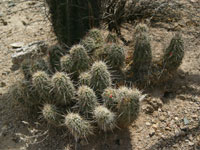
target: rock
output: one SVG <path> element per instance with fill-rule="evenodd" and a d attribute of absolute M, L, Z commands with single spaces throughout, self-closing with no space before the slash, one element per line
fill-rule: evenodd
<path fill-rule="evenodd" d="M 33 42 L 18 49 L 16 51 L 12 56 L 12 62 L 15 67 L 20 65 L 24 59 L 29 58 L 34 59 L 34 58 L 42 56 L 46 54 L 47 50 L 47 44 L 43 41 L 35 41 L 37 42 Z"/>
<path fill-rule="evenodd" d="M 148 126 L 151 126 L 151 123 L 150 122 L 146 122 L 147 127 Z"/>
<path fill-rule="evenodd" d="M 188 144 L 189 146 L 193 146 L 195 144 L 193 142 L 189 142 Z"/>
<path fill-rule="evenodd" d="M 148 105 L 144 105 L 142 108 L 143 110 L 146 114 L 150 114 L 154 112 L 154 108 L 150 105 L 146 104 Z"/>
<path fill-rule="evenodd" d="M 149 134 L 149 135 L 151 138 L 154 134 L 155 136 L 155 130 L 152 128 L 151 127 Z"/>
<path fill-rule="evenodd" d="M 185 117 L 184 120 L 184 124 L 187 125 L 191 122 Z"/>
<path fill-rule="evenodd" d="M 161 100 L 157 98 L 154 98 L 150 100 L 149 103 L 152 107 L 153 105 L 153 107 L 156 111 L 160 106 L 161 108 L 163 104 Z"/>
<path fill-rule="evenodd" d="M 157 130 L 158 128 L 158 124 L 153 124 L 152 127 L 153 129 Z"/>
<path fill-rule="evenodd" d="M 160 121 L 164 122 L 166 120 L 165 116 L 161 115 L 159 118 Z"/>
<path fill-rule="evenodd" d="M 20 48 L 24 46 L 24 43 L 22 42 L 15 42 L 17 43 L 13 43 L 11 44 L 12 48 Z"/>
<path fill-rule="evenodd" d="M 6 86 L 6 83 L 2 81 L 0 84 L 0 86 L 1 88 Z"/>

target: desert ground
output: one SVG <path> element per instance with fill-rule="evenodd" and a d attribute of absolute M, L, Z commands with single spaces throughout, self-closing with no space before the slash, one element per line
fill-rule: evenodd
<path fill-rule="evenodd" d="M 100 133 L 88 139 L 88 142 L 84 141 L 80 141 L 76 144 L 66 129 L 62 128 L 58 129 L 48 125 L 39 117 L 40 115 L 35 116 L 21 108 L 21 106 L 9 98 L 9 87 L 16 81 L 22 77 L 20 70 L 13 70 L 11 57 L 15 50 L 11 44 L 18 43 L 25 45 L 34 41 L 43 40 L 50 45 L 56 43 L 56 39 L 49 21 L 47 9 L 43 1 L 30 0 L 26 1 L 18 0 L 1 0 L 0 3 L 0 150 L 73 150 L 71 149 L 92 150 L 200 150 L 200 0 L 174 0 L 181 6 L 176 10 L 181 12 L 181 16 L 180 20 L 172 22 L 158 22 L 150 25 L 150 33 L 152 50 L 155 58 L 162 55 L 162 50 L 167 47 L 173 34 L 178 30 L 182 32 L 185 46 L 185 56 L 181 65 L 175 77 L 166 83 L 161 87 L 156 87 L 147 92 L 148 98 L 142 102 L 140 115 L 136 121 L 126 130 L 105 134 Z M 134 25 L 127 25 L 127 29 L 123 29 L 123 34 L 126 39 L 131 40 L 132 36 L 130 31 L 134 31 Z M 131 46 L 127 48 L 131 49 Z"/>

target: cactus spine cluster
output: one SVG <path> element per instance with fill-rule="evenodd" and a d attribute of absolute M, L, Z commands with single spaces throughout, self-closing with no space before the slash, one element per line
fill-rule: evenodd
<path fill-rule="evenodd" d="M 63 72 L 70 73 L 72 72 L 73 62 L 73 61 L 70 55 L 66 55 L 62 57 L 61 58 L 60 62 L 61 60 L 61 69 Z"/>
<path fill-rule="evenodd" d="M 66 126 L 74 137 L 77 142 L 78 140 L 79 139 L 86 138 L 90 135 L 93 134 L 93 128 L 90 123 L 86 120 L 85 120 L 78 114 L 74 113 L 70 113 L 65 116 L 65 124 Z"/>
<path fill-rule="evenodd" d="M 120 101 L 117 106 L 119 115 L 118 123 L 119 127 L 125 127 L 129 126 L 132 122 L 133 121 L 138 117 L 139 109 L 139 104 L 140 92 L 136 89 L 130 89 L 126 87 L 121 87 L 118 89 Z"/>
<path fill-rule="evenodd" d="M 70 50 L 70 54 L 71 58 L 73 61 L 73 71 L 76 71 L 81 72 L 85 71 L 89 68 L 90 62 L 89 56 L 88 55 L 85 49 L 82 45 L 77 45 L 73 46 Z"/>
<path fill-rule="evenodd" d="M 83 85 L 84 86 L 80 86 L 77 93 L 77 97 L 78 101 L 77 104 L 80 112 L 86 116 L 86 118 L 89 118 L 89 116 L 97 105 L 98 105 L 97 97 L 96 97 L 95 93 L 90 87 Z"/>
<path fill-rule="evenodd" d="M 52 78 L 52 81 L 54 93 L 57 100 L 57 103 L 64 104 L 70 104 L 70 103 L 75 95 L 75 88 L 70 78 L 67 74 L 61 72 L 57 72 L 57 74 L 56 72 Z"/>
<path fill-rule="evenodd" d="M 125 52 L 123 47 L 116 44 L 109 44 L 105 49 L 107 52 L 107 56 L 106 60 L 107 60 L 109 65 L 111 65 L 111 67 L 115 68 L 119 68 L 123 66 L 125 61 Z"/>
<path fill-rule="evenodd" d="M 88 72 L 84 72 L 80 74 L 79 79 L 79 85 L 85 85 L 90 86 L 91 74 Z"/>
<path fill-rule="evenodd" d="M 41 99 L 46 100 L 48 100 L 49 99 L 51 94 L 50 93 L 50 92 L 52 89 L 51 81 L 48 75 L 48 74 L 43 71 L 39 71 L 35 73 L 34 72 L 32 82 L 34 87 L 39 94 L 41 98 Z"/>
<path fill-rule="evenodd" d="M 97 47 L 94 39 L 89 37 L 87 37 L 81 41 L 80 44 L 83 45 L 89 55 L 91 55 L 93 52 Z"/>
<path fill-rule="evenodd" d="M 94 112 L 94 116 L 95 120 L 97 123 L 100 129 L 104 131 L 105 132 L 111 130 L 113 130 L 116 126 L 116 117 L 114 113 L 109 110 L 104 106 L 99 106 L 95 108 Z"/>
<path fill-rule="evenodd" d="M 135 45 L 135 49 L 133 55 L 133 65 L 132 67 L 136 80 L 139 80 L 140 82 L 147 81 L 149 74 L 150 69 L 152 61 L 152 54 L 150 42 L 149 37 L 147 31 L 148 31 L 146 26 L 141 24 L 139 24 L 136 28 Z"/>
<path fill-rule="evenodd" d="M 45 120 L 49 122 L 50 124 L 57 125 L 59 124 L 58 120 L 59 116 L 58 111 L 55 105 L 49 104 L 44 104 L 43 108 L 42 109 L 42 114 Z"/>
<path fill-rule="evenodd" d="M 61 56 L 63 56 L 63 53 L 61 49 L 59 48 L 61 47 L 55 46 L 54 46 L 50 48 L 49 51 L 49 61 L 50 67 L 52 72 L 55 73 L 56 71 L 60 71 L 61 70 L 60 61 Z"/>
<path fill-rule="evenodd" d="M 93 38 L 97 47 L 101 47 L 103 43 L 104 39 L 103 41 L 103 37 L 100 30 L 96 28 L 92 29 L 88 32 L 88 37 L 92 38 L 92 40 Z"/>
<path fill-rule="evenodd" d="M 120 98 L 119 100 L 119 95 L 117 89 L 116 89 L 109 87 L 105 89 L 102 95 L 102 98 L 105 106 L 111 110 L 115 112 L 117 111 L 117 106 L 119 102 Z"/>
<path fill-rule="evenodd" d="M 108 70 L 107 66 L 104 62 L 100 61 L 98 61 L 94 63 L 92 67 L 90 72 L 91 76 L 91 83 L 90 83 L 92 88 L 96 91 L 95 92 L 102 94 L 105 88 L 110 87 L 112 83 L 111 78 L 111 76 Z"/>
<path fill-rule="evenodd" d="M 32 63 L 30 59 L 26 59 L 22 62 L 21 67 L 21 69 L 25 79 L 28 81 L 31 80 L 32 76 L 32 70 L 31 69 Z"/>
<path fill-rule="evenodd" d="M 163 60 L 163 68 L 165 69 L 169 72 L 171 72 L 175 70 L 179 67 L 182 62 L 182 60 L 184 56 L 184 43 L 183 41 L 180 33 L 176 33 L 176 34 L 171 40 L 169 47 L 165 50 Z"/>
<path fill-rule="evenodd" d="M 43 59 L 42 58 L 35 60 L 33 63 L 32 68 L 31 68 L 33 73 L 37 72 L 38 71 L 45 71 L 47 74 L 49 72 L 48 65 L 46 61 Z"/>

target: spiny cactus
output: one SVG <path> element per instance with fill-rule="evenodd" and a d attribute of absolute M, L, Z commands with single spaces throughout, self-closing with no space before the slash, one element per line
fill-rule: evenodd
<path fill-rule="evenodd" d="M 74 45 L 70 50 L 70 55 L 73 61 L 74 61 L 73 66 L 73 71 L 77 71 L 80 72 L 84 71 L 88 69 L 90 64 L 90 60 L 88 55 L 85 49 L 82 45 Z"/>
<path fill-rule="evenodd" d="M 117 106 L 119 102 L 120 99 L 119 96 L 117 89 L 114 89 L 110 87 L 109 87 L 105 89 L 102 95 L 102 98 L 104 103 L 106 107 L 115 112 L 117 111 Z"/>
<path fill-rule="evenodd" d="M 77 139 L 87 138 L 89 135 L 93 134 L 93 128 L 90 123 L 86 120 L 83 119 L 79 114 L 73 113 L 68 113 L 70 114 L 66 115 L 65 120 L 65 124 L 66 126 L 74 137 L 77 142 L 79 140 Z"/>
<path fill-rule="evenodd" d="M 31 83 L 29 81 L 25 81 L 21 80 L 17 82 L 12 86 L 11 85 L 10 94 L 12 95 L 10 95 L 12 99 L 18 102 L 26 107 L 31 108 L 31 109 L 36 107 L 35 106 L 39 104 L 40 98 L 39 100 L 38 94 L 32 86 L 31 88 Z"/>
<path fill-rule="evenodd" d="M 79 77 L 79 85 L 85 85 L 90 86 L 91 74 L 88 72 L 84 72 L 80 74 Z"/>
<path fill-rule="evenodd" d="M 40 58 L 41 59 L 38 59 L 34 61 L 32 66 L 31 69 L 33 73 L 37 72 L 38 71 L 45 71 L 47 74 L 49 71 L 48 64 L 47 63 L 44 59 Z"/>
<path fill-rule="evenodd" d="M 109 33 L 106 38 L 106 42 L 111 43 L 118 43 L 117 35 L 114 33 L 109 32 Z"/>
<path fill-rule="evenodd" d="M 23 60 L 23 61 L 21 65 L 21 69 L 25 79 L 28 81 L 31 80 L 32 76 L 32 69 L 31 71 L 32 61 L 30 59 L 27 59 Z"/>
<path fill-rule="evenodd" d="M 51 96 L 50 92 L 52 88 L 51 81 L 48 75 L 48 74 L 43 71 L 39 71 L 35 73 L 34 72 L 32 82 L 34 87 L 37 91 L 39 94 L 41 98 L 41 99 L 46 100 L 48 100 Z"/>
<path fill-rule="evenodd" d="M 89 55 L 91 55 L 93 52 L 97 47 L 94 39 L 89 37 L 87 37 L 81 41 L 80 44 L 83 45 Z"/>
<path fill-rule="evenodd" d="M 116 118 L 115 114 L 106 108 L 107 107 L 101 106 L 99 106 L 95 108 L 94 113 L 94 118 L 98 125 L 100 129 L 104 131 L 105 132 L 111 130 L 113 130 L 116 126 Z"/>
<path fill-rule="evenodd" d="M 63 52 L 60 47 L 56 46 L 54 46 L 50 48 L 49 51 L 49 62 L 51 70 L 53 73 L 57 71 L 60 71 L 61 70 L 60 61 L 61 56 L 63 56 Z"/>
<path fill-rule="evenodd" d="M 141 33 L 136 36 L 135 49 L 133 55 L 133 63 L 132 67 L 136 80 L 138 80 L 142 82 L 146 82 L 148 78 L 149 72 L 151 66 L 152 60 L 152 54 L 151 47 L 149 39 L 148 34 L 144 33 Z"/>
<path fill-rule="evenodd" d="M 62 104 L 70 104 L 71 101 L 72 103 L 72 98 L 74 97 L 75 93 L 75 89 L 73 84 L 71 80 L 67 74 L 60 72 L 58 72 L 54 74 L 52 78 L 52 82 L 55 96 L 57 100 L 57 103 Z"/>
<path fill-rule="evenodd" d="M 99 94 L 102 94 L 105 88 L 110 87 L 112 83 L 111 78 L 111 76 L 108 70 L 107 66 L 104 62 L 100 61 L 98 61 L 94 63 L 92 67 L 90 72 L 91 76 L 91 83 L 90 83 L 92 88 Z"/>
<path fill-rule="evenodd" d="M 95 0 L 77 0 L 73 1 L 63 0 L 56 1 L 58 0 L 46 0 L 47 4 L 48 4 L 51 16 L 51 21 L 53 25 L 53 28 L 57 37 L 59 42 L 64 43 L 68 46 L 70 47 L 74 44 L 79 42 L 79 41 L 88 31 L 91 27 L 97 27 L 99 26 L 100 16 L 100 11 L 101 1 L 99 0 L 93 1 Z"/>
<path fill-rule="evenodd" d="M 85 115 L 87 119 L 88 118 L 90 114 L 98 104 L 97 98 L 93 90 L 87 86 L 83 85 L 84 86 L 81 86 L 78 88 L 77 97 L 78 102 L 77 103 L 78 107 L 80 112 L 84 114 L 84 117 Z"/>
<path fill-rule="evenodd" d="M 135 29 L 135 35 L 137 35 L 143 33 L 148 33 L 149 30 L 146 24 L 141 23 L 137 25 Z"/>
<path fill-rule="evenodd" d="M 49 104 L 44 104 L 43 108 L 42 109 L 42 114 L 45 120 L 49 122 L 48 123 L 58 126 L 59 124 L 59 114 L 57 109 L 55 105 Z"/>
<path fill-rule="evenodd" d="M 179 67 L 182 62 L 183 56 L 184 58 L 184 43 L 183 41 L 180 33 L 176 33 L 176 35 L 172 38 L 169 46 L 164 53 L 163 62 L 163 68 L 170 72 L 174 71 Z"/>
<path fill-rule="evenodd" d="M 62 57 L 61 58 L 61 69 L 63 72 L 70 73 L 72 72 L 73 62 L 72 57 L 71 59 L 70 55 L 66 55 Z"/>
<path fill-rule="evenodd" d="M 108 53 L 107 57 L 106 61 L 107 60 L 109 65 L 111 65 L 111 67 L 115 68 L 119 68 L 123 66 L 125 61 L 125 52 L 123 47 L 116 44 L 110 44 L 112 45 L 108 45 L 105 49 Z"/>
<path fill-rule="evenodd" d="M 139 110 L 139 106 L 140 92 L 136 89 L 130 89 L 126 87 L 120 87 L 118 90 L 119 94 L 120 102 L 119 101 L 117 108 L 118 106 L 118 113 L 119 117 L 118 122 L 119 127 L 125 127 L 129 126 L 132 122 L 133 121 L 138 117 Z"/>
<path fill-rule="evenodd" d="M 103 37 L 100 30 L 96 28 L 92 29 L 88 32 L 88 37 L 92 38 L 92 40 L 93 38 L 97 47 L 101 47 L 103 44 Z"/>

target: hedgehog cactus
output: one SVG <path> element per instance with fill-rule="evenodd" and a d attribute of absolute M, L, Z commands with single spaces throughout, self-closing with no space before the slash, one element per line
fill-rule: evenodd
<path fill-rule="evenodd" d="M 135 35 L 137 35 L 143 33 L 148 33 L 149 30 L 146 24 L 143 24 L 141 23 L 137 25 L 135 29 Z"/>
<path fill-rule="evenodd" d="M 72 103 L 72 99 L 75 95 L 75 89 L 73 84 L 71 80 L 67 74 L 60 72 L 58 72 L 54 74 L 52 78 L 52 82 L 55 96 L 57 99 L 57 103 L 62 104 L 70 104 L 71 101 Z"/>
<path fill-rule="evenodd" d="M 12 86 L 10 90 L 12 99 L 15 100 L 26 107 L 30 108 L 32 108 L 30 109 L 35 108 L 35 106 L 39 104 L 39 101 L 38 94 L 32 86 L 31 88 L 31 83 L 28 81 L 19 81 L 17 82 Z"/>
<path fill-rule="evenodd" d="M 42 114 L 45 120 L 49 122 L 48 123 L 52 124 L 57 126 L 59 123 L 59 118 L 58 120 L 59 116 L 56 106 L 51 104 L 44 104 L 43 108 L 42 109 Z"/>
<path fill-rule="evenodd" d="M 119 68 L 123 66 L 125 61 L 125 52 L 123 47 L 116 44 L 110 44 L 112 45 L 108 45 L 105 49 L 105 51 L 107 51 L 108 52 L 107 59 L 106 59 L 111 66 L 111 67 L 115 68 Z"/>
<path fill-rule="evenodd" d="M 74 61 L 73 66 L 73 71 L 80 71 L 80 72 L 84 71 L 88 69 L 90 64 L 90 60 L 88 55 L 85 49 L 82 45 L 77 45 L 73 46 L 70 50 L 70 55 L 73 61 Z"/>
<path fill-rule="evenodd" d="M 44 71 L 48 73 L 48 71 L 49 71 L 47 62 L 43 59 L 42 58 L 40 59 L 35 60 L 33 64 L 31 69 L 33 73 L 39 71 Z"/>
<path fill-rule="evenodd" d="M 117 35 L 114 33 L 109 32 L 109 33 L 106 38 L 106 42 L 111 43 L 118 43 Z"/>
<path fill-rule="evenodd" d="M 147 81 L 152 60 L 152 53 L 149 38 L 147 33 L 141 33 L 136 36 L 135 50 L 133 54 L 133 63 L 132 68 L 135 76 L 137 80 L 142 81 Z"/>
<path fill-rule="evenodd" d="M 117 90 L 110 87 L 109 87 L 105 89 L 102 95 L 102 98 L 105 106 L 111 110 L 115 112 L 116 112 L 117 106 L 119 102 L 120 98 L 119 100 L 119 95 Z"/>
<path fill-rule="evenodd" d="M 61 47 L 55 46 L 54 46 L 50 48 L 49 51 L 49 62 L 51 70 L 53 73 L 57 71 L 60 71 L 61 70 L 60 61 L 61 56 L 63 56 L 63 53 L 61 49 L 59 48 Z"/>
<path fill-rule="evenodd" d="M 66 126 L 74 137 L 77 142 L 79 138 L 80 139 L 84 138 L 86 139 L 89 135 L 93 134 L 93 128 L 90 123 L 82 118 L 79 114 L 73 113 L 69 113 L 69 114 L 65 116 L 65 124 Z"/>
<path fill-rule="evenodd" d="M 133 121 L 138 117 L 139 110 L 139 106 L 140 92 L 136 89 L 130 89 L 126 87 L 120 87 L 118 90 L 119 94 L 120 102 L 119 101 L 117 108 L 118 106 L 118 113 L 119 117 L 118 122 L 119 127 L 125 127 L 129 126 L 132 122 Z"/>
<path fill-rule="evenodd" d="M 81 85 L 78 89 L 77 96 L 78 101 L 77 104 L 80 112 L 84 114 L 86 117 L 87 118 L 88 118 L 90 114 L 98 104 L 97 98 L 94 92 L 91 88 L 88 87 L 83 85 L 82 87 Z"/>
<path fill-rule="evenodd" d="M 73 65 L 73 61 L 71 57 L 69 56 L 71 55 L 66 55 L 62 57 L 61 58 L 61 69 L 63 72 L 70 73 L 72 70 Z"/>
<path fill-rule="evenodd" d="M 96 28 L 92 29 L 88 32 L 88 37 L 92 38 L 92 40 L 93 38 L 97 47 L 101 47 L 103 44 L 103 37 L 100 30 Z"/>
<path fill-rule="evenodd" d="M 81 41 L 80 44 L 83 45 L 86 50 L 88 54 L 92 54 L 93 52 L 97 47 L 94 39 L 89 37 L 87 37 Z"/>
<path fill-rule="evenodd" d="M 98 61 L 94 63 L 92 67 L 90 72 L 91 76 L 91 83 L 90 83 L 92 88 L 94 89 L 97 94 L 102 94 L 105 88 L 110 87 L 112 83 L 111 78 L 111 76 L 105 63 L 101 61 Z"/>
<path fill-rule="evenodd" d="M 21 67 L 21 69 L 25 79 L 28 81 L 31 80 L 32 76 L 32 74 L 31 67 L 32 63 L 30 59 L 26 59 L 22 62 Z"/>
<path fill-rule="evenodd" d="M 182 60 L 184 56 L 184 43 L 183 41 L 180 33 L 177 33 L 172 39 L 169 46 L 166 50 L 164 54 L 163 63 L 163 68 L 170 72 L 174 71 L 179 67 L 182 62 Z"/>
<path fill-rule="evenodd" d="M 94 113 L 94 118 L 98 125 L 100 129 L 104 131 L 105 132 L 111 130 L 113 130 L 116 126 L 116 118 L 115 114 L 106 108 L 107 107 L 101 106 L 99 106 L 95 108 Z"/>
<path fill-rule="evenodd" d="M 90 86 L 90 84 L 91 76 L 89 72 L 84 72 L 80 74 L 79 79 L 79 85 L 85 85 Z"/>
<path fill-rule="evenodd" d="M 39 94 L 42 100 L 48 100 L 50 97 L 50 92 L 52 88 L 51 83 L 51 81 L 48 75 L 48 74 L 43 71 L 39 71 L 35 73 L 34 72 L 32 82 L 34 87 Z"/>

